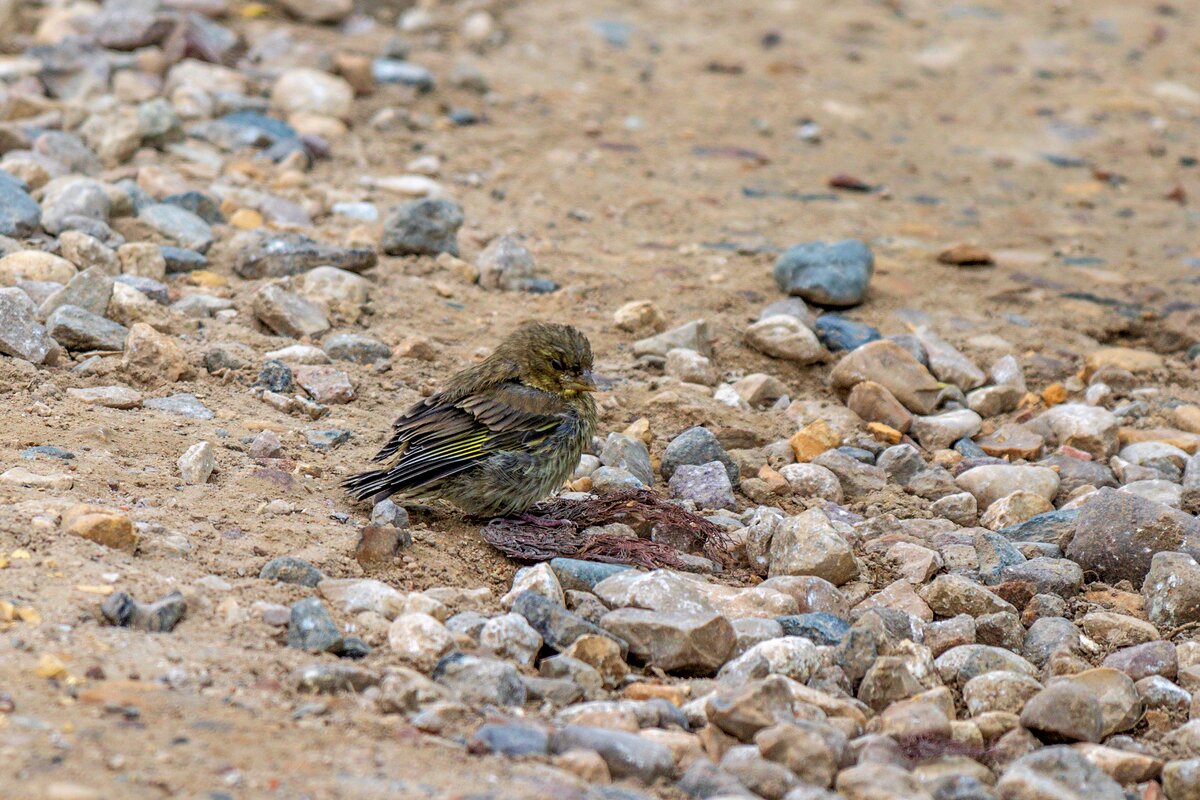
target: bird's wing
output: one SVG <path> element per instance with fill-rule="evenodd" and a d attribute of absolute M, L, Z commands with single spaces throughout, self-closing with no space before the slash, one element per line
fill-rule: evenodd
<path fill-rule="evenodd" d="M 566 404 L 554 395 L 514 383 L 505 383 L 450 402 L 422 402 L 395 423 L 393 436 L 373 460 L 384 461 L 399 453 L 396 463 L 384 472 L 387 488 L 401 492 L 465 470 L 478 460 L 498 452 L 525 449 L 550 436 L 563 421 Z"/>

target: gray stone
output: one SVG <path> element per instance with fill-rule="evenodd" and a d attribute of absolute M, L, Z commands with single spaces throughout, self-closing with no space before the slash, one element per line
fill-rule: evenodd
<path fill-rule="evenodd" d="M 391 348 L 386 344 L 370 337 L 358 334 L 348 333 L 337 333 L 326 337 L 322 343 L 322 348 L 331 358 L 361 364 L 369 364 L 388 360 L 391 356 Z"/>
<path fill-rule="evenodd" d="M 522 616 L 542 638 L 547 647 L 560 652 L 566 649 L 581 636 L 586 635 L 606 636 L 618 641 L 624 651 L 627 646 L 625 642 L 618 639 L 601 627 L 590 622 L 540 594 L 530 591 L 523 591 L 516 598 L 512 606 L 512 611 Z"/>
<path fill-rule="evenodd" d="M 308 587 L 315 587 L 324 577 L 320 571 L 308 562 L 298 558 L 289 556 L 281 556 L 268 561 L 261 570 L 259 575 L 260 579 L 293 584 Z"/>
<path fill-rule="evenodd" d="M 254 298 L 254 308 L 257 318 L 267 327 L 279 335 L 296 338 L 319 335 L 330 328 L 329 320 L 319 306 L 296 294 L 289 292 L 274 284 L 269 284 L 259 289 Z"/>
<path fill-rule="evenodd" d="M 1125 800 L 1125 794 L 1120 785 L 1078 751 L 1064 745 L 1044 748 L 1020 757 L 1005 770 L 997 785 L 1001 797 L 1007 800 Z"/>
<path fill-rule="evenodd" d="M 457 233 L 464 221 L 462 209 L 456 202 L 446 199 L 421 199 L 403 205 L 395 209 L 385 222 L 381 243 L 384 251 L 391 255 L 436 255 L 443 252 L 458 256 Z"/>
<path fill-rule="evenodd" d="M 61 351 L 57 343 L 37 320 L 33 303 L 21 289 L 13 287 L 0 288 L 0 354 L 16 357 L 34 364 L 55 363 Z"/>
<path fill-rule="evenodd" d="M 645 486 L 652 486 L 654 482 L 654 474 L 646 444 L 639 439 L 619 433 L 611 433 L 608 438 L 600 454 L 600 461 L 604 466 L 622 469 L 636 477 Z"/>
<path fill-rule="evenodd" d="M 67 284 L 44 301 L 39 308 L 39 315 L 44 318 L 48 317 L 54 310 L 63 305 L 73 305 L 93 314 L 103 316 L 107 309 L 113 292 L 114 278 L 99 267 L 91 267 L 75 274 Z"/>
<path fill-rule="evenodd" d="M 1141 585 L 1149 570 L 1155 554 L 1165 551 L 1181 551 L 1194 556 L 1200 555 L 1200 520 L 1181 511 L 1136 495 L 1105 488 L 1090 495 L 1082 506 L 1075 535 L 1066 549 L 1067 556 L 1078 563 L 1085 571 L 1093 573 L 1101 580 L 1112 583 L 1121 580 L 1129 580 L 1135 585 Z"/>
<path fill-rule="evenodd" d="M 279 233 L 266 238 L 240 252 L 234 268 L 238 275 L 246 279 L 275 278 L 299 274 L 324 266 L 331 267 L 355 273 L 360 273 L 375 266 L 378 262 L 377 254 L 372 248 L 356 247 L 343 247 L 318 242 L 298 233 Z M 168 262 L 168 271 L 174 271 L 171 266 Z"/>
<path fill-rule="evenodd" d="M 656 335 L 636 341 L 633 345 L 634 356 L 652 355 L 665 357 L 670 350 L 678 348 L 691 350 L 709 358 L 713 357 L 712 340 L 707 323 L 703 320 L 694 320 Z"/>
<path fill-rule="evenodd" d="M 1142 595 L 1145 600 L 1147 617 L 1153 623 L 1163 628 L 1170 628 L 1200 621 L 1200 566 L 1192 555 L 1176 552 L 1159 552 L 1154 555 L 1142 586 Z"/>
<path fill-rule="evenodd" d="M 737 503 L 725 464 L 717 461 L 702 465 L 680 465 L 675 471 L 669 483 L 670 494 L 674 498 L 694 501 L 700 509 L 736 509 Z"/>
<path fill-rule="evenodd" d="M 660 472 L 665 479 L 669 480 L 673 475 L 677 467 L 685 464 L 700 465 L 718 461 L 724 464 L 731 483 L 736 485 L 739 478 L 739 469 L 719 442 L 714 434 L 705 427 L 698 426 L 689 429 L 675 437 L 664 450 L 661 461 Z"/>
<path fill-rule="evenodd" d="M 145 407 L 197 420 L 206 420 L 213 419 L 214 413 L 198 400 L 194 395 L 186 393 L 181 393 L 162 398 L 155 398 L 147 400 L 141 404 Z"/>
<path fill-rule="evenodd" d="M 537 725 L 528 723 L 489 723 L 479 727 L 467 742 L 468 750 L 473 753 L 494 753 L 511 757 L 547 754 L 549 747 L 549 735 L 545 729 Z"/>
<path fill-rule="evenodd" d="M 324 604 L 318 598 L 306 598 L 292 605 L 287 637 L 287 646 L 312 652 L 339 652 L 343 644 L 342 636 Z"/>
<path fill-rule="evenodd" d="M 138 218 L 166 238 L 182 247 L 202 253 L 207 252 L 214 240 L 213 232 L 208 223 L 194 213 L 178 206 L 165 203 L 156 203 L 140 210 Z"/>
<path fill-rule="evenodd" d="M 774 276 L 780 290 L 818 305 L 840 307 L 857 305 L 863 301 L 874 267 L 874 259 L 869 246 L 858 240 L 846 240 L 834 243 L 812 242 L 791 246 L 777 261 L 774 268 Z"/>
<path fill-rule="evenodd" d="M 76 351 L 102 350 L 113 351 L 122 351 L 128 334 L 127 328 L 98 315 L 73 305 L 61 305 L 46 319 L 46 328 L 50 336 L 67 350 Z"/>
<path fill-rule="evenodd" d="M 1020 714 L 1021 724 L 1045 742 L 1098 742 L 1104 729 L 1099 701 L 1093 693 L 1083 686 L 1070 681 L 1059 681 L 1048 686 L 1027 701 Z"/>
<path fill-rule="evenodd" d="M 550 561 L 550 566 L 565 590 L 580 590 L 590 592 L 594 586 L 609 577 L 620 572 L 629 571 L 631 567 L 624 565 L 565 558 L 555 558 Z"/>
<path fill-rule="evenodd" d="M 516 667 L 504 661 L 458 653 L 450 653 L 442 658 L 435 667 L 432 676 L 435 682 L 457 693 L 463 702 L 477 707 L 490 704 L 502 706 L 519 706 L 524 704 L 528 692 Z"/>
<path fill-rule="evenodd" d="M 705 675 L 714 673 L 731 655 L 736 641 L 736 635 L 730 622 L 722 616 L 711 612 L 693 613 L 671 613 L 624 607 L 606 614 L 601 621 L 601 627 L 628 642 L 629 654 L 650 666 L 669 671 Z"/>
<path fill-rule="evenodd" d="M 819 509 L 810 509 L 802 514 L 785 519 L 776 529 L 770 540 L 768 577 L 799 575 L 817 576 L 835 585 L 844 584 L 858 575 L 858 567 L 851 547 L 835 529 L 826 514 Z"/>
<path fill-rule="evenodd" d="M 583 749 L 595 751 L 605 760 L 613 779 L 635 778 L 649 785 L 659 778 L 669 776 L 674 768 L 674 761 L 671 751 L 666 745 L 649 740 L 632 733 L 579 725 L 569 725 L 552 734 L 550 740 L 550 751 L 557 754 L 574 749 Z"/>
<path fill-rule="evenodd" d="M 41 220 L 41 209 L 37 202 L 29 195 L 24 184 L 11 176 L 6 172 L 0 171 L 0 236 L 9 236 L 17 238 L 26 238 L 38 232 Z"/>
<path fill-rule="evenodd" d="M 171 632 L 187 612 L 187 604 L 181 592 L 175 591 L 150 604 L 139 603 L 125 592 L 116 592 L 107 596 L 101 606 L 102 615 L 115 626 L 130 627 L 149 632 Z"/>
<path fill-rule="evenodd" d="M 1081 632 L 1073 622 L 1065 618 L 1048 616 L 1037 619 L 1028 627 L 1022 653 L 1028 661 L 1038 666 L 1044 666 L 1056 654 L 1068 654 L 1078 652 L 1081 640 Z"/>

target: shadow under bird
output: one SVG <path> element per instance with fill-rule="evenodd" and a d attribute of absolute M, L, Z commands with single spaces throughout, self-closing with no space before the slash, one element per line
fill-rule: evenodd
<path fill-rule="evenodd" d="M 348 478 L 342 485 L 357 499 L 378 501 L 393 495 L 412 501 L 447 500 L 470 515 L 495 517 L 520 514 L 559 487 L 573 472 L 596 427 L 596 406 L 590 394 L 598 388 L 592 374 L 593 356 L 589 340 L 575 328 L 561 324 L 534 322 L 517 327 L 485 360 L 454 375 L 443 390 L 415 404 L 393 424 L 393 436 L 372 460 L 390 465 Z"/>

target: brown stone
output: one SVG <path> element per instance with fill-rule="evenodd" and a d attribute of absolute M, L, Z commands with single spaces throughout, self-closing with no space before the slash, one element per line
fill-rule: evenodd
<path fill-rule="evenodd" d="M 936 258 L 939 263 L 956 266 L 985 266 L 994 264 L 993 257 L 988 251 L 977 245 L 966 243 L 960 243 L 951 246 L 940 252 Z"/>
<path fill-rule="evenodd" d="M 1122 426 L 1118 431 L 1118 440 L 1122 446 L 1143 442 L 1161 442 L 1181 449 L 1189 454 L 1193 454 L 1200 450 L 1200 434 L 1167 428 L 1137 429 Z"/>
<path fill-rule="evenodd" d="M 937 380 L 921 362 L 899 344 L 887 339 L 870 342 L 860 347 L 843 357 L 831 372 L 830 378 L 832 386 L 839 391 L 848 392 L 856 385 L 865 381 L 871 381 L 881 384 L 910 411 L 920 414 L 929 414 L 934 411 L 941 388 Z"/>
<path fill-rule="evenodd" d="M 1163 368 L 1164 361 L 1162 356 L 1154 352 L 1124 347 L 1105 347 L 1095 351 L 1088 355 L 1085 361 L 1084 378 L 1086 380 L 1097 371 L 1104 367 L 1114 367 L 1127 370 L 1132 373 L 1149 372 Z"/>
<path fill-rule="evenodd" d="M 1002 458 L 1031 460 L 1037 457 L 1044 445 L 1044 438 L 1036 433 L 1019 424 L 1007 423 L 1000 426 L 993 432 L 974 441 L 989 455 Z"/>
<path fill-rule="evenodd" d="M 136 549 L 139 538 L 134 530 L 132 522 L 128 517 L 113 510 L 101 507 L 82 504 L 69 509 L 63 514 L 62 525 L 67 532 L 114 549 L 121 550 L 132 554 Z"/>
<path fill-rule="evenodd" d="M 163 383 L 173 383 L 186 375 L 188 371 L 186 355 L 175 339 L 156 330 L 148 324 L 139 322 L 132 326 L 127 337 L 121 367 L 134 381 L 144 385 L 155 385 Z"/>
<path fill-rule="evenodd" d="M 882 385 L 873 381 L 865 381 L 854 386 L 846 401 L 848 407 L 866 421 L 882 423 L 902 433 L 908 432 L 913 420 L 913 415 L 896 398 L 889 390 Z"/>
<path fill-rule="evenodd" d="M 356 560 L 364 567 L 381 564 L 390 563 L 398 551 L 403 545 L 406 538 L 411 544 L 411 536 L 407 532 L 391 526 L 369 526 L 363 528 L 356 546 L 355 555 Z"/>

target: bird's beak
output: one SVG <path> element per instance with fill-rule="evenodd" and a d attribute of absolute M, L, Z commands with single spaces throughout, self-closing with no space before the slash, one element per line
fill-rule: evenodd
<path fill-rule="evenodd" d="M 596 377 L 590 372 L 582 372 L 577 376 L 572 378 L 565 387 L 568 391 L 572 391 L 582 393 L 597 391 L 598 387 Z"/>

